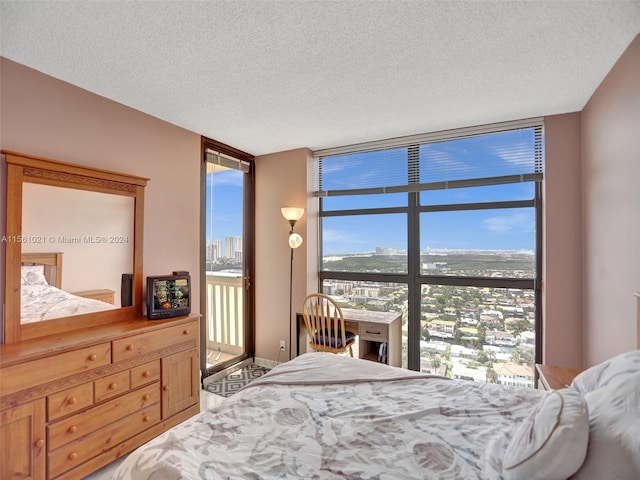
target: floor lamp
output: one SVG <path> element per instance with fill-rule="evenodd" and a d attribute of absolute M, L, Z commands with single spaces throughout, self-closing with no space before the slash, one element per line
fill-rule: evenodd
<path fill-rule="evenodd" d="M 281 210 L 283 217 L 290 223 L 290 230 L 288 240 L 290 248 L 290 274 L 289 283 L 290 283 L 289 296 L 289 361 L 292 357 L 292 343 L 291 339 L 292 335 L 292 288 L 293 266 L 293 260 L 294 250 L 301 246 L 303 242 L 302 236 L 294 232 L 294 227 L 297 221 L 304 215 L 304 208 L 288 207 L 283 207 Z"/>

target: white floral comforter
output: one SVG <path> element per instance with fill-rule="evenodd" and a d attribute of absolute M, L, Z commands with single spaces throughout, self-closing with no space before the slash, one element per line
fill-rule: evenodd
<path fill-rule="evenodd" d="M 303 479 L 493 479 L 501 478 L 501 458 L 513 427 L 523 419 L 544 394 L 535 390 L 451 380 L 327 353 L 309 353 L 279 366 L 215 408 L 205 411 L 159 436 L 130 455 L 114 474 L 114 479 Z"/>
<path fill-rule="evenodd" d="M 22 285 L 21 290 L 21 324 L 38 322 L 63 317 L 107 310 L 117 308 L 108 303 L 93 299 L 80 297 L 64 291 L 49 285 Z"/>

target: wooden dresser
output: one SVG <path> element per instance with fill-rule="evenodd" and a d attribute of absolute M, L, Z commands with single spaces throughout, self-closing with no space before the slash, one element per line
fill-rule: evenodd
<path fill-rule="evenodd" d="M 63 334 L 0 346 L 0 478 L 43 479 L 79 479 L 126 454 L 162 432 L 199 412 L 200 375 L 198 351 L 199 347 L 200 315 L 191 315 L 186 317 L 156 321 L 137 319 L 68 332 Z"/>

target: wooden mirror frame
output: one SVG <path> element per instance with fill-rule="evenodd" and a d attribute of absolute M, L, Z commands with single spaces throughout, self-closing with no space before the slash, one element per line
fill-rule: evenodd
<path fill-rule="evenodd" d="M 142 294 L 143 274 L 143 237 L 144 191 L 148 178 L 104 170 L 3 150 L 7 166 L 6 238 L 5 319 L 5 329 L 4 342 L 8 344 L 30 339 L 142 317 L 142 309 L 144 302 Z M 21 324 L 21 280 L 22 244 L 16 240 L 22 235 L 23 189 L 23 182 L 128 196 L 134 199 L 133 277 L 132 306 L 106 311 L 72 316 L 25 324 Z"/>

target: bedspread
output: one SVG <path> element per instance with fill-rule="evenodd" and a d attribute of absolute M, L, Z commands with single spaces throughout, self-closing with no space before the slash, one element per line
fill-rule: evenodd
<path fill-rule="evenodd" d="M 362 360 L 325 353 L 309 353 L 280 365 L 215 408 L 205 411 L 154 439 L 130 455 L 115 472 L 114 479 L 266 479 L 277 478 L 300 479 L 447 479 L 501 479 L 501 458 L 514 426 L 525 418 L 544 393 L 534 390 L 453 380 L 400 369 Z"/>
<path fill-rule="evenodd" d="M 23 285 L 21 288 L 21 324 L 31 323 L 63 317 L 108 310 L 116 308 L 115 306 L 108 303 L 93 299 L 81 297 L 72 294 L 49 285 Z"/>

